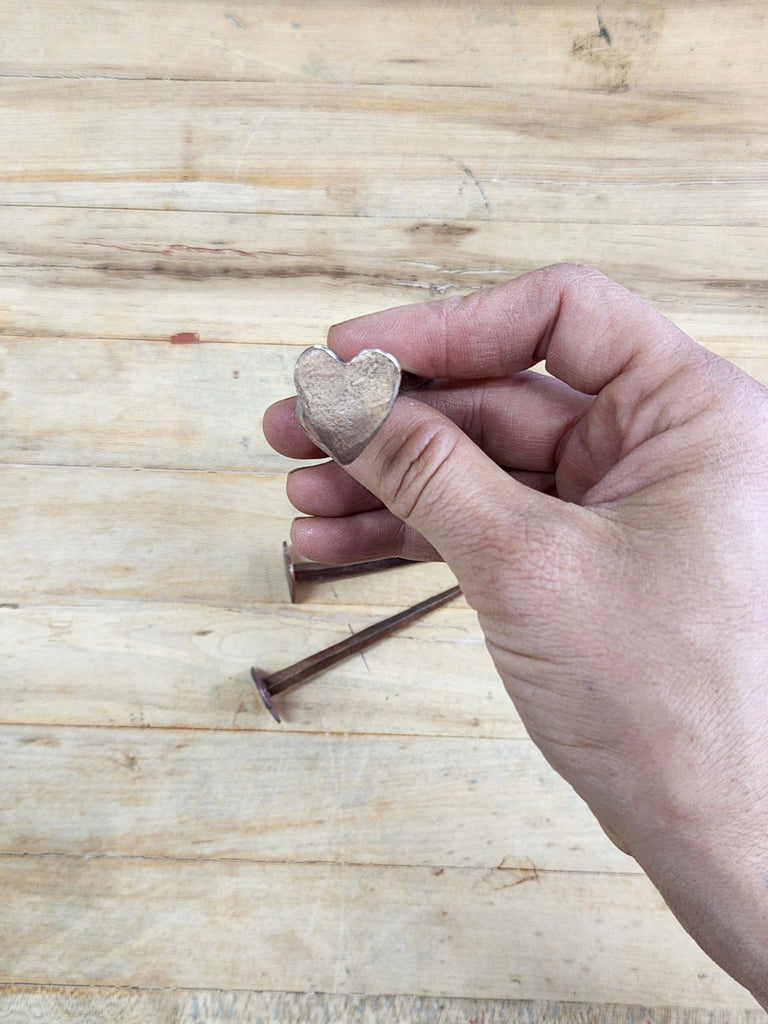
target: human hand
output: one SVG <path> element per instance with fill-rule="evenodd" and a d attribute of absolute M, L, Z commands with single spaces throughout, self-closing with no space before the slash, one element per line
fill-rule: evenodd
<path fill-rule="evenodd" d="M 395 309 L 338 325 L 329 334 L 329 346 L 345 360 L 364 348 L 381 347 L 430 384 L 397 400 L 388 419 L 358 459 L 343 470 L 333 462 L 301 469 L 289 476 L 288 497 L 309 517 L 293 525 L 292 542 L 305 556 L 330 562 L 398 555 L 445 558 L 477 613 L 495 664 L 534 742 L 587 802 L 615 843 L 635 857 L 703 948 L 764 1002 L 768 1001 L 768 539 L 768 393 L 759 383 L 699 346 L 645 303 L 591 269 L 562 265 L 466 297 Z M 296 423 L 293 399 L 268 409 L 263 427 L 276 450 L 298 459 L 322 456 Z M 551 377 L 529 372 L 543 358 Z"/>

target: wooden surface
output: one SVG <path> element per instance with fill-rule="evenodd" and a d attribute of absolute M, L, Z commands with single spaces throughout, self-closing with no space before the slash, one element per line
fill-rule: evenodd
<path fill-rule="evenodd" d="M 422 566 L 302 591 L 300 604 L 288 604 L 280 547 L 293 514 L 283 494 L 287 463 L 267 447 L 259 430 L 262 409 L 291 390 L 292 363 L 303 346 L 323 342 L 328 324 L 377 308 L 472 290 L 556 260 L 590 261 L 645 296 L 704 343 L 768 382 L 766 231 L 768 224 L 768 12 L 762 0 L 582 3 L 219 2 L 215 0 L 0 0 L 0 1021 L 407 1021 L 419 1024 L 568 1021 L 755 1024 L 766 1015 L 688 939 L 633 861 L 618 852 L 529 742 L 494 673 L 473 615 L 461 600 L 282 700 L 286 722 L 279 728 L 259 705 L 247 668 L 276 669 L 452 582 L 445 566 Z"/>

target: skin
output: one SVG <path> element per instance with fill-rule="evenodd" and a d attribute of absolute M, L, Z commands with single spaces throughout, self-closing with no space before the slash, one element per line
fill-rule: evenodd
<path fill-rule="evenodd" d="M 476 612 L 496 667 L 530 735 L 552 765 L 586 801 L 613 842 L 637 859 L 695 941 L 768 1008 L 768 532 L 768 389 L 697 344 L 648 305 L 593 269 L 567 265 L 548 268 L 466 297 L 385 311 L 332 327 L 327 344 L 346 360 L 364 348 L 381 347 L 430 384 L 398 398 L 389 417 L 359 458 L 343 469 L 329 461 L 290 474 L 288 497 L 306 517 L 293 523 L 292 542 L 308 558 L 338 563 L 392 555 L 447 561 Z M 298 459 L 325 457 L 297 426 L 294 398 L 272 406 L 264 416 L 264 434 L 277 451 Z M 544 359 L 549 377 L 529 370 Z"/>

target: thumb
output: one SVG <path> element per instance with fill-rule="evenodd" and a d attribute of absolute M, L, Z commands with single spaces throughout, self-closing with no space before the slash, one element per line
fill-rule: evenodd
<path fill-rule="evenodd" d="M 514 560 L 516 546 L 520 557 L 524 555 L 529 522 L 540 524 L 555 513 L 556 501 L 513 480 L 462 432 L 451 420 L 425 403 L 400 395 L 385 421 L 360 455 L 343 469 L 378 498 L 394 515 L 424 536 L 455 572 L 462 584 L 470 586 L 479 573 L 485 574 L 503 544 L 506 559 Z"/>

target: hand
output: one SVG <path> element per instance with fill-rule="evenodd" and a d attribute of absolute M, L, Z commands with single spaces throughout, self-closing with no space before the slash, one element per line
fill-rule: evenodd
<path fill-rule="evenodd" d="M 768 390 L 697 344 L 650 307 L 594 270 L 565 266 L 546 269 L 473 295 L 373 314 L 332 328 L 328 343 L 344 360 L 369 347 L 383 347 L 430 384 L 398 399 L 388 419 L 358 459 L 344 470 L 332 462 L 297 470 L 289 478 L 288 497 L 311 518 L 296 521 L 291 537 L 298 550 L 315 560 L 348 561 L 394 554 L 447 560 L 478 617 L 498 671 L 534 742 L 589 805 L 617 846 L 634 855 L 699 944 L 765 1003 L 768 997 Z M 322 456 L 299 428 L 291 399 L 267 410 L 264 432 L 275 449 L 299 459 Z M 551 377 L 529 371 L 542 358 Z"/>

